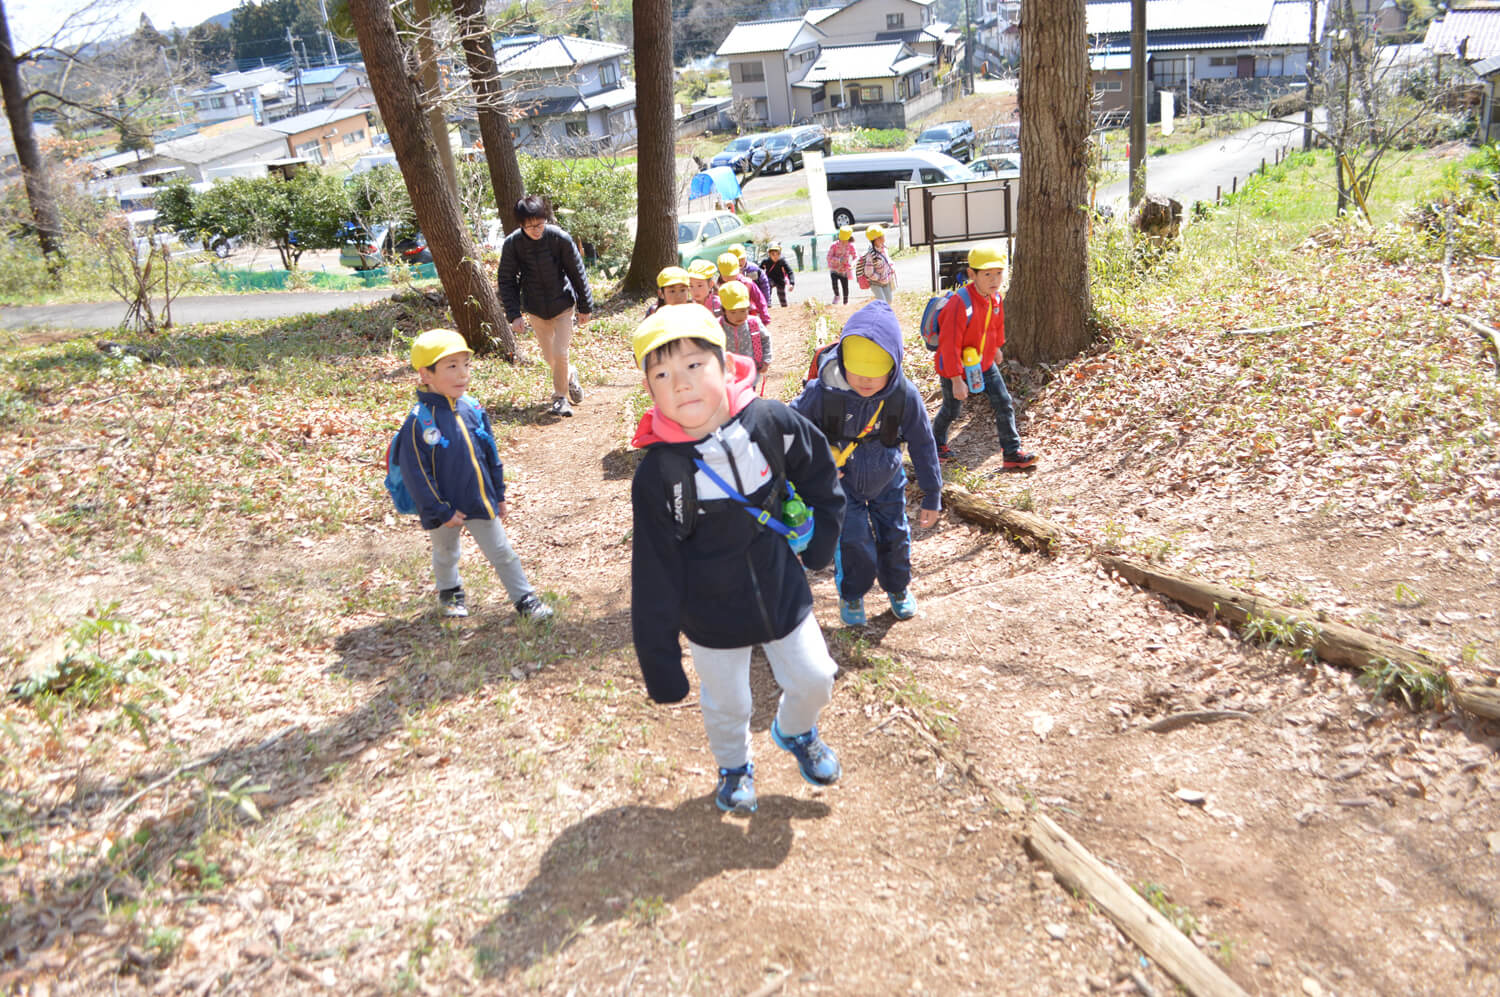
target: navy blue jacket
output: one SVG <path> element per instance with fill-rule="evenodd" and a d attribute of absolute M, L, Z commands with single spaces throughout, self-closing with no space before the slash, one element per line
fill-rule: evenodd
<path fill-rule="evenodd" d="M 409 412 L 399 432 L 396 456 L 405 485 L 418 506 L 422 528 L 435 529 L 449 521 L 456 510 L 473 519 L 497 519 L 496 506 L 505 500 L 503 471 L 487 414 L 467 394 L 455 402 L 441 394 L 418 390 L 416 399 L 431 410 L 439 439 L 431 444 L 424 439 L 424 431 L 415 414 Z"/>
<path fill-rule="evenodd" d="M 808 382 L 791 406 L 822 428 L 825 400 L 836 393 L 845 403 L 844 435 L 851 440 L 869 424 L 879 404 L 889 405 L 898 392 L 904 399 L 900 432 L 908 447 L 922 493 L 921 508 L 936 510 L 941 508 L 942 477 L 931 426 L 922 397 L 914 385 L 902 375 L 903 342 L 899 323 L 888 303 L 877 299 L 857 310 L 842 329 L 840 345 L 847 336 L 859 335 L 876 343 L 894 358 L 893 374 L 884 389 L 869 398 L 862 397 L 849 386 L 842 365 L 842 347 L 825 355 L 816 378 Z M 878 421 L 874 430 L 858 442 L 842 469 L 842 485 L 847 496 L 854 500 L 872 500 L 889 488 L 903 466 L 900 446 L 888 447 L 881 444 Z"/>
<path fill-rule="evenodd" d="M 531 239 L 519 225 L 503 239 L 497 273 L 498 293 L 508 321 L 513 322 L 525 312 L 549 320 L 574 307 L 583 313 L 593 313 L 594 305 L 583 262 L 570 235 L 559 227 L 547 224 L 540 239 Z"/>
<path fill-rule="evenodd" d="M 826 441 L 818 429 L 779 402 L 757 397 L 721 428 L 700 441 L 674 442 L 638 433 L 637 444 L 649 444 L 632 483 L 632 637 L 649 696 L 656 702 L 678 702 L 690 691 L 682 665 L 679 632 L 706 648 L 738 648 L 783 638 L 792 632 L 812 610 L 813 600 L 803 568 L 818 570 L 832 561 L 842 523 L 844 499 Z M 725 497 L 701 472 L 696 473 L 697 513 L 692 531 L 680 541 L 669 494 L 674 462 L 680 467 L 697 455 L 754 503 L 764 500 L 774 484 L 752 433 L 783 442 L 786 474 L 814 515 L 814 534 L 800 561 L 784 538 L 757 523 L 738 503 Z M 686 460 L 670 461 L 664 452 L 678 452 Z M 753 379 L 753 364 L 739 357 Z"/>

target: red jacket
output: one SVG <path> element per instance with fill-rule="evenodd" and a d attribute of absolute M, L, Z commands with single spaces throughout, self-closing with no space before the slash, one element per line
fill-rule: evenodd
<path fill-rule="evenodd" d="M 994 364 L 996 353 L 1005 343 L 1003 303 L 999 296 L 988 298 L 979 295 L 972 285 L 965 285 L 973 303 L 972 314 L 966 318 L 965 302 L 959 294 L 953 294 L 940 313 L 938 318 L 939 346 L 935 354 L 936 371 L 943 377 L 957 377 L 963 375 L 962 350 L 970 346 L 979 352 L 981 369 L 987 369 Z"/>

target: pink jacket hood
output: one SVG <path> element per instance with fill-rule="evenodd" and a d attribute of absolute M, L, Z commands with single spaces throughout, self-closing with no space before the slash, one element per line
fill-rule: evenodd
<path fill-rule="evenodd" d="M 757 395 L 755 387 L 757 376 L 753 360 L 733 353 L 726 353 L 726 388 L 728 395 L 730 418 L 738 415 Z M 661 414 L 654 404 L 642 417 L 632 440 L 632 446 L 642 448 L 655 443 L 683 443 L 694 442 L 696 438 L 688 435 L 679 424 Z"/>

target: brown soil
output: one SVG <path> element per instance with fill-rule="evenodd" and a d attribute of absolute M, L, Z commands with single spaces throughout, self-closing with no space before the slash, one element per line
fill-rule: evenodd
<path fill-rule="evenodd" d="M 245 617 L 297 592 L 321 591 L 339 611 L 326 633 L 261 661 L 239 700 L 180 691 L 169 709 L 185 762 L 213 755 L 216 786 L 248 775 L 265 822 L 204 824 L 161 801 L 153 827 L 179 858 L 146 887 L 98 861 L 78 883 L 32 879 L 12 886 L 0 984 L 20 992 L 295 992 L 829 994 L 1173 992 L 1174 984 L 1088 901 L 1063 889 L 1022 847 L 1030 814 L 1048 813 L 1133 886 L 1155 895 L 1250 994 L 1483 994 L 1500 990 L 1500 775 L 1497 730 L 1448 713 L 1411 714 L 1371 699 L 1348 674 L 1255 650 L 1217 627 L 1102 574 L 1081 544 L 1045 560 L 947 515 L 913 544 L 920 616 L 898 624 L 873 592 L 869 627 L 840 634 L 831 572 L 812 577 L 818 614 L 845 669 L 821 727 L 844 761 L 845 779 L 827 792 L 808 788 L 766 735 L 775 689 L 763 661 L 755 664 L 759 813 L 745 821 L 720 816 L 709 798 L 715 777 L 693 701 L 666 709 L 645 701 L 630 646 L 627 409 L 636 377 L 621 363 L 604 371 L 573 419 L 518 425 L 504 451 L 514 507 L 508 528 L 536 584 L 557 597 L 559 620 L 549 631 L 518 624 L 472 549 L 463 566 L 477 614 L 460 625 L 442 625 L 429 614 L 424 539 L 407 524 L 379 524 L 305 552 L 194 540 L 145 568 L 109 565 L 86 579 L 37 576 L 31 600 L 91 601 L 149 591 L 167 607 L 218 605 L 229 640 L 214 667 L 253 657 Z M 1218 578 L 1302 579 L 1314 604 L 1369 601 L 1364 579 L 1413 571 L 1390 550 L 1447 546 L 1433 523 L 1377 537 L 1303 518 L 1287 525 L 1251 500 L 1135 498 L 1136 483 L 1103 474 L 1103 457 L 1055 444 L 1022 421 L 1044 469 L 1014 483 L 1053 504 L 1048 511 L 1081 530 L 1112 513 L 1203 531 L 1193 553 Z M 1492 636 L 1495 576 L 1452 572 L 1427 594 Z M 129 761 L 102 759 L 59 775 L 59 812 L 112 782 Z M 777 312 L 781 374 L 801 370 L 811 338 L 808 313 Z M 955 442 L 984 469 L 993 433 L 981 401 L 955 428 Z M 1150 733 L 1152 720 L 1199 707 L 1246 710 L 1252 718 Z M 354 590 L 395 583 L 405 599 L 397 612 L 362 607 Z M 194 847 L 220 863 L 221 882 L 191 871 Z M 181 932 L 173 953 L 148 945 L 153 925 Z M 110 916 L 104 903 L 127 904 L 133 891 L 146 899 L 132 917 Z M 138 771 L 132 790 L 171 770 Z"/>

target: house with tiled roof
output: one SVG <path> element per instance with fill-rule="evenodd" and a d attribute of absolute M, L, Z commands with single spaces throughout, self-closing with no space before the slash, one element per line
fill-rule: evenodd
<path fill-rule="evenodd" d="M 1467 64 L 1477 63 L 1500 56 L 1500 3 L 1483 3 L 1449 10 L 1441 17 L 1429 23 L 1423 46 L 1430 54 L 1451 57 Z"/>
<path fill-rule="evenodd" d="M 623 76 L 622 58 L 628 50 L 625 46 L 572 36 L 554 35 L 499 40 L 496 53 L 498 71 L 504 91 L 515 101 L 516 113 L 511 122 L 517 148 L 533 154 L 562 153 L 594 153 L 633 142 L 636 135 L 636 92 L 634 83 Z"/>
<path fill-rule="evenodd" d="M 1193 0 L 1146 0 L 1147 104 L 1151 114 L 1157 114 L 1157 93 L 1167 89 L 1184 97 L 1190 89 L 1194 100 L 1213 100 L 1226 93 L 1261 96 L 1284 91 L 1305 80 L 1312 0 L 1216 0 L 1212 4 Z M 1086 6 L 1091 66 L 1099 111 L 1126 110 L 1130 105 L 1130 0 L 1092 0 Z M 1328 3 L 1318 1 L 1313 29 L 1321 50 Z"/>
<path fill-rule="evenodd" d="M 932 18 L 933 0 L 857 0 L 843 7 L 814 7 L 802 17 L 736 23 L 715 53 L 728 63 L 735 113 L 743 125 L 773 127 L 816 121 L 831 125 L 861 124 L 877 127 L 901 127 L 936 108 L 943 98 L 935 82 L 940 59 L 951 56 L 953 40 L 947 26 Z"/>
<path fill-rule="evenodd" d="M 290 76 L 274 67 L 264 67 L 255 70 L 215 74 L 207 84 L 183 95 L 192 106 L 198 122 L 209 123 L 249 116 L 259 125 L 270 119 L 295 113 L 296 100 L 289 84 Z"/>

